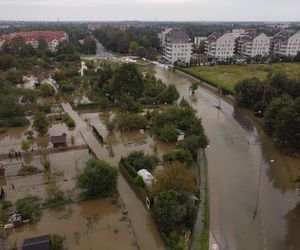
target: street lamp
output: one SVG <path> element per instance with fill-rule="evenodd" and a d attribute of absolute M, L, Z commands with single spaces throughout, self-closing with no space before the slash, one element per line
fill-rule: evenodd
<path fill-rule="evenodd" d="M 255 219 L 258 211 L 258 207 L 260 192 L 261 181 L 262 167 L 263 163 L 263 159 L 261 156 L 261 160 L 260 164 L 259 169 L 258 184 L 257 189 L 256 199 L 255 206 L 253 214 L 253 220 Z"/>

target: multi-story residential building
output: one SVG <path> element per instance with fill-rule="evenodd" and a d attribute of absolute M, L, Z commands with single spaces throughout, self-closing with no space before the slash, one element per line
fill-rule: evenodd
<path fill-rule="evenodd" d="M 164 42 L 163 40 L 164 48 L 163 46 L 164 54 L 164 58 L 169 62 L 173 64 L 174 63 L 178 61 L 188 64 L 190 63 L 192 52 L 192 44 L 188 35 L 184 30 L 178 28 L 174 28 L 164 35 Z"/>
<path fill-rule="evenodd" d="M 163 48 L 165 45 L 165 38 L 166 34 L 170 32 L 170 30 L 171 32 L 173 28 L 164 28 L 158 35 L 159 38 L 161 42 L 161 47 Z"/>
<path fill-rule="evenodd" d="M 263 56 L 268 56 L 270 52 L 270 48 L 271 40 L 268 36 L 263 33 L 262 33 L 258 35 L 254 33 L 247 33 L 241 37 L 238 41 L 237 53 L 240 54 L 251 57 L 254 57 L 258 55 Z"/>
<path fill-rule="evenodd" d="M 206 54 L 210 55 L 222 60 L 233 57 L 234 56 L 235 46 L 235 38 L 230 35 L 230 33 L 220 34 L 222 33 L 212 33 L 211 35 L 207 37 L 206 42 Z"/>
<path fill-rule="evenodd" d="M 296 32 L 297 31 L 285 30 L 287 31 L 282 31 L 277 34 L 272 38 L 271 43 L 271 52 L 280 56 L 296 56 L 297 54 L 300 50 L 300 31 Z"/>
<path fill-rule="evenodd" d="M 232 37 L 237 38 L 242 36 L 245 35 L 246 31 L 245 29 L 232 29 L 232 32 L 230 34 Z"/>
<path fill-rule="evenodd" d="M 26 44 L 30 44 L 33 48 L 38 48 L 39 44 L 39 40 L 40 38 L 44 38 L 48 46 L 49 50 L 55 52 L 60 41 L 68 40 L 68 36 L 66 32 L 62 32 L 42 31 L 35 31 L 31 32 L 25 32 L 13 33 L 7 34 L 0 36 L 0 49 L 4 43 L 5 42 L 9 42 L 14 39 L 17 38 L 23 38 Z"/>
<path fill-rule="evenodd" d="M 201 42 L 206 40 L 206 37 L 194 37 L 194 45 L 197 47 L 199 47 L 201 43 Z"/>

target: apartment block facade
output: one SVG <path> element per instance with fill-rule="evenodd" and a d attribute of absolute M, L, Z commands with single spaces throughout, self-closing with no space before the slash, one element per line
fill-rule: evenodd
<path fill-rule="evenodd" d="M 271 52 L 280 56 L 296 56 L 297 54 L 300 50 L 300 31 L 297 32 L 293 31 L 281 31 L 272 38 L 271 45 Z"/>
<path fill-rule="evenodd" d="M 237 53 L 243 55 L 251 57 L 260 56 L 265 56 L 269 55 L 270 51 L 271 40 L 268 36 L 263 33 L 262 33 L 258 35 L 254 33 L 246 33 L 245 35 L 241 36 L 241 38 L 236 42 L 238 43 L 237 48 Z"/>
<path fill-rule="evenodd" d="M 189 64 L 191 60 L 192 52 L 192 44 L 188 35 L 184 30 L 177 28 L 175 28 L 168 31 L 169 32 L 164 31 L 162 44 L 163 46 L 164 57 L 168 62 L 173 64 L 174 63 L 179 61 L 186 64 Z"/>
<path fill-rule="evenodd" d="M 222 60 L 226 59 L 231 58 L 234 56 L 235 46 L 235 38 L 230 35 L 230 33 L 220 34 L 222 33 L 212 33 L 211 35 L 207 37 L 206 42 L 206 54 L 210 55 Z"/>

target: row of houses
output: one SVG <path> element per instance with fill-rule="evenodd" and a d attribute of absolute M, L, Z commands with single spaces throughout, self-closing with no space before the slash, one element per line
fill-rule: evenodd
<path fill-rule="evenodd" d="M 13 33 L 7 34 L 0 36 L 0 48 L 2 47 L 5 42 L 10 42 L 14 39 L 20 38 L 24 40 L 26 44 L 31 45 L 34 49 L 38 48 L 39 44 L 39 39 L 44 38 L 47 44 L 50 51 L 55 52 L 60 41 L 61 42 L 69 39 L 67 33 L 65 32 L 49 31 L 33 31 L 31 32 L 23 32 Z"/>
<path fill-rule="evenodd" d="M 234 30 L 233 32 L 224 34 L 220 33 L 213 33 L 209 36 L 205 38 L 200 38 L 205 41 L 205 52 L 209 55 L 221 59 L 231 58 L 236 54 L 252 57 L 259 56 L 267 56 L 270 54 L 275 54 L 281 56 L 296 56 L 300 49 L 300 31 L 285 30 L 280 32 L 273 37 L 269 37 L 263 33 L 257 34 L 254 30 L 250 30 L 246 31 L 242 29 L 238 30 Z M 199 38 L 195 38 L 195 44 L 199 44 Z"/>

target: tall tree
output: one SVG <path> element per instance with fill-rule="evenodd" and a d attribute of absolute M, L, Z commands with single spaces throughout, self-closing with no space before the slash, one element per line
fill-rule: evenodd
<path fill-rule="evenodd" d="M 144 90 L 144 82 L 143 78 L 141 74 L 138 70 L 136 65 L 134 64 L 128 63 L 130 64 L 124 64 L 119 68 L 116 71 L 114 79 L 112 83 L 112 86 L 113 94 L 117 96 L 118 97 L 122 96 L 124 94 L 134 97 L 136 99 L 142 97 Z"/>
<path fill-rule="evenodd" d="M 86 36 L 84 40 L 83 45 L 84 49 L 87 54 L 95 54 L 96 52 L 97 47 L 96 40 L 91 36 Z"/>
<path fill-rule="evenodd" d="M 118 172 L 116 167 L 111 166 L 111 165 L 104 161 L 92 159 L 87 162 L 86 166 L 83 170 L 77 177 L 77 183 L 79 187 L 85 189 L 87 197 L 93 197 L 104 196 L 112 194 L 116 189 Z"/>

